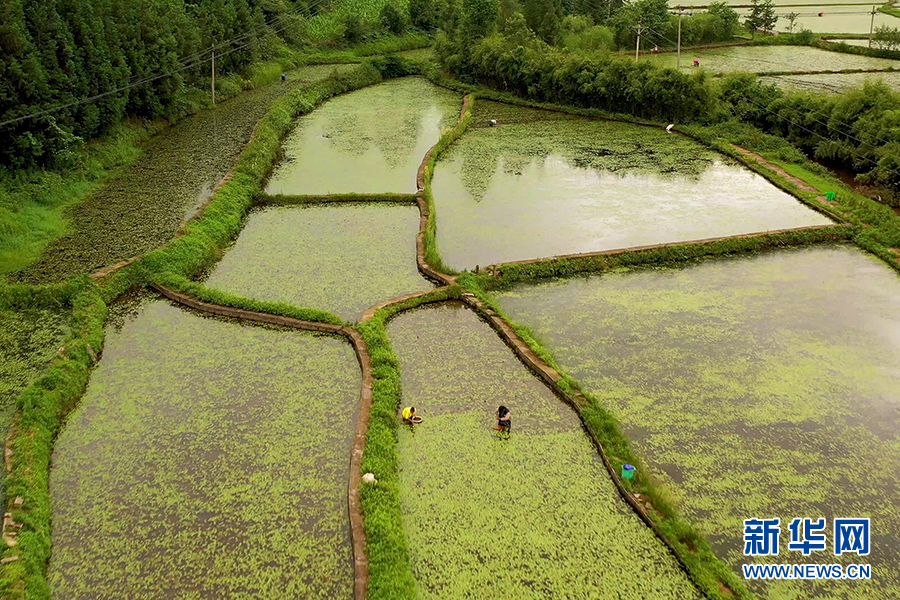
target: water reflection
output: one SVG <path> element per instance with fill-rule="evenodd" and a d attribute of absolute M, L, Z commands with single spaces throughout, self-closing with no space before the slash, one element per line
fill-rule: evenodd
<path fill-rule="evenodd" d="M 296 194 L 414 192 L 416 171 L 425 153 L 439 139 L 441 128 L 454 124 L 457 118 L 460 104 L 459 96 L 419 78 L 406 78 L 389 81 L 333 99 L 317 110 L 301 118 L 283 146 L 284 160 L 276 167 L 266 191 L 275 194 Z"/>
<path fill-rule="evenodd" d="M 440 255 L 452 267 L 461 269 L 496 263 L 565 254 L 688 240 L 829 223 L 827 218 L 809 209 L 761 177 L 683 137 L 666 133 L 661 129 L 582 119 L 476 128 L 464 135 L 438 162 L 433 183 Z"/>

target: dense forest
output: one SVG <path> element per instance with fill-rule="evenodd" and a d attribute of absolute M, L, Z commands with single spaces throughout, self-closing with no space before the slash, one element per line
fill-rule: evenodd
<path fill-rule="evenodd" d="M 0 122 L 90 97 L 168 72 L 177 73 L 102 98 L 4 127 L 0 162 L 11 166 L 46 164 L 51 157 L 59 158 L 77 138 L 90 139 L 128 116 L 156 118 L 176 110 L 178 103 L 187 101 L 186 90 L 209 76 L 211 48 L 226 41 L 244 35 L 233 44 L 221 48 L 216 70 L 225 75 L 258 60 L 273 56 L 281 46 L 302 42 L 301 21 L 293 16 L 309 15 L 323 7 L 324 0 L 5 0 L 0 12 Z"/>

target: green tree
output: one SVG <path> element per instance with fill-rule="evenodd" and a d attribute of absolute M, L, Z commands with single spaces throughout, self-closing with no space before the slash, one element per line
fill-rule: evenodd
<path fill-rule="evenodd" d="M 383 28 L 396 35 L 402 34 L 406 27 L 405 20 L 403 16 L 392 3 L 386 3 L 382 8 L 380 15 L 380 22 Z"/>
<path fill-rule="evenodd" d="M 754 37 L 757 31 L 761 31 L 765 32 L 773 29 L 777 21 L 777 17 L 775 13 L 774 0 L 751 0 L 752 9 L 750 13 L 745 21 L 745 25 L 751 32 Z"/>
<path fill-rule="evenodd" d="M 737 31 L 739 24 L 739 14 L 725 2 L 719 1 L 710 3 L 707 12 L 717 18 L 719 22 L 717 26 L 718 30 L 718 40 L 726 40 L 732 38 Z"/>
<path fill-rule="evenodd" d="M 523 0 L 523 11 L 528 27 L 538 35 L 542 40 L 554 46 L 560 42 L 560 21 L 562 14 L 561 0 Z"/>
<path fill-rule="evenodd" d="M 462 0 L 462 16 L 460 28 L 461 38 L 464 43 L 469 44 L 487 36 L 494 32 L 499 15 L 499 8 L 497 0 Z"/>
<path fill-rule="evenodd" d="M 410 0 L 408 8 L 411 22 L 413 26 L 425 31 L 435 31 L 440 25 L 441 13 L 444 8 L 443 3 L 431 0 Z"/>
<path fill-rule="evenodd" d="M 349 43 L 357 43 L 361 41 L 365 34 L 364 24 L 358 15 L 351 13 L 344 18 L 344 29 L 343 38 Z"/>

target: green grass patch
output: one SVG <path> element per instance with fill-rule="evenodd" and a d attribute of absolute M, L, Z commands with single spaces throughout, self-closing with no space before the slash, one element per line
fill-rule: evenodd
<path fill-rule="evenodd" d="M 367 345 L 373 368 L 373 399 L 362 464 L 362 471 L 374 473 L 378 481 L 376 485 L 362 485 L 360 491 L 366 538 L 366 549 L 369 568 L 368 596 L 372 598 L 416 598 L 416 583 L 411 570 L 407 538 L 401 512 L 397 448 L 398 412 L 401 396 L 399 362 L 386 333 L 385 324 L 394 314 L 432 302 L 438 302 L 460 296 L 460 287 L 437 289 L 432 293 L 386 307 L 376 312 L 372 319 L 357 326 Z"/>

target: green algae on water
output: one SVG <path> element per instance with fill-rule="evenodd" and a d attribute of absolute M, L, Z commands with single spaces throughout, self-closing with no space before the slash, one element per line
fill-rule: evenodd
<path fill-rule="evenodd" d="M 828 219 L 813 211 L 751 171 L 685 137 L 656 128 L 582 118 L 550 118 L 551 113 L 477 101 L 478 125 L 482 125 L 496 111 L 499 127 L 474 127 L 445 153 L 436 165 L 433 186 L 436 209 L 438 248 L 445 263 L 456 269 L 558 255 L 690 240 L 830 223 Z"/>
<path fill-rule="evenodd" d="M 737 568 L 743 562 L 743 519 L 756 517 L 782 518 L 782 552 L 771 563 L 872 563 L 872 581 L 750 583 L 761 598 L 889 599 L 900 596 L 900 511 L 895 499 L 900 496 L 900 279 L 880 261 L 846 245 L 776 251 L 743 258 L 703 261 L 681 269 L 647 269 L 524 286 L 500 294 L 500 304 L 513 320 L 533 328 L 562 367 L 615 412 L 638 452 L 668 484 L 685 516 L 706 533 L 716 553 Z M 787 525 L 794 517 L 832 518 L 871 517 L 873 550 L 868 557 L 835 557 L 830 550 L 807 557 L 787 550 Z"/>
<path fill-rule="evenodd" d="M 315 307 L 333 312 L 348 320 L 357 319 L 366 308 L 383 300 L 431 287 L 417 272 L 415 238 L 419 222 L 418 208 L 412 205 L 339 203 L 298 207 L 270 207 L 253 211 L 235 244 L 214 268 L 205 284 L 259 300 L 281 301 L 304 307 Z"/>
<path fill-rule="evenodd" d="M 283 144 L 284 159 L 275 169 L 266 191 L 271 194 L 392 193 L 414 193 L 416 189 L 416 172 L 425 154 L 439 140 L 441 129 L 456 124 L 461 104 L 459 95 L 440 88 L 421 78 L 412 77 L 388 81 L 332 99 L 316 110 L 299 118 L 296 127 Z"/>
<path fill-rule="evenodd" d="M 360 374 L 353 350 L 343 339 L 292 330 L 226 321 L 185 311 L 160 300 L 147 300 L 114 308 L 104 353 L 79 407 L 72 413 L 55 446 L 50 486 L 53 514 L 53 550 L 48 577 L 55 599 L 240 597 L 251 598 L 352 597 L 353 573 L 347 514 L 348 465 L 358 406 Z"/>
<path fill-rule="evenodd" d="M 445 599 L 489 597 L 523 598 L 688 599 L 700 596 L 667 549 L 620 498 L 576 415 L 535 377 L 531 375 L 487 325 L 461 304 L 452 302 L 404 313 L 388 324 L 388 334 L 401 364 L 403 405 L 414 405 L 424 418 L 423 424 L 400 427 L 399 448 L 401 506 L 420 597 Z M 512 432 L 508 440 L 498 438 L 493 414 L 500 403 L 512 410 Z"/>
<path fill-rule="evenodd" d="M 143 145 L 141 156 L 131 165 L 123 169 L 82 202 L 69 208 L 65 217 L 70 221 L 69 233 L 49 244 L 38 261 L 14 276 L 19 280 L 34 283 L 62 280 L 69 276 L 90 273 L 121 260 L 146 252 L 164 244 L 211 194 L 214 187 L 232 167 L 251 136 L 254 127 L 274 101 L 303 84 L 324 79 L 334 72 L 347 70 L 355 65 L 330 65 L 299 68 L 288 73 L 288 82 L 264 85 L 183 120 L 154 136 Z"/>

